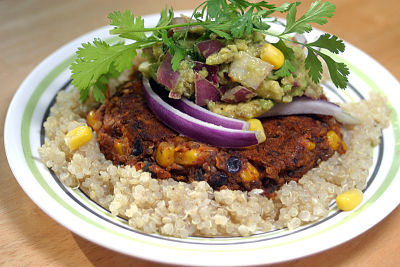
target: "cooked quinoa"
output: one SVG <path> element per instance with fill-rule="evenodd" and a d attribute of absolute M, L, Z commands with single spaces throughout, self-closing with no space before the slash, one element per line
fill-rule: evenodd
<path fill-rule="evenodd" d="M 343 127 L 342 131 L 347 145 L 347 152 L 342 155 L 336 154 L 303 176 L 298 183 L 293 181 L 281 187 L 274 200 L 261 196 L 261 189 L 248 192 L 227 190 L 215 191 L 205 182 L 183 183 L 172 179 L 164 180 L 153 179 L 148 172 L 136 171 L 134 167 L 113 165 L 100 151 L 95 132 L 90 142 L 71 152 L 63 139 L 67 133 L 78 126 L 86 125 L 85 115 L 89 107 L 80 104 L 78 91 L 74 89 L 69 92 L 60 92 L 44 125 L 46 137 L 45 142 L 39 150 L 42 160 L 66 186 L 75 187 L 79 186 L 90 198 L 109 210 L 114 215 L 126 218 L 130 226 L 140 231 L 178 237 L 197 236 L 247 236 L 257 232 L 287 227 L 293 229 L 307 223 L 316 221 L 327 216 L 329 212 L 329 205 L 339 193 L 353 188 L 364 189 L 373 160 L 371 151 L 372 147 L 379 144 L 382 129 L 388 127 L 390 120 L 390 110 L 386 107 L 386 98 L 371 92 L 369 100 L 353 103 L 344 104 L 343 108 L 352 115 L 360 119 L 361 123 L 350 127 Z"/>

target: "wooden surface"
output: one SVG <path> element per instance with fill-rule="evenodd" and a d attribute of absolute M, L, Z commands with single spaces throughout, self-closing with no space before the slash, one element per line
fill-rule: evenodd
<path fill-rule="evenodd" d="M 19 85 L 35 66 L 56 49 L 71 40 L 93 29 L 108 24 L 107 14 L 114 10 L 132 9 L 137 16 L 157 12 L 168 3 L 174 6 L 175 10 L 190 9 L 201 2 L 197 0 L 146 0 L 103 0 L 99 1 L 89 0 L 72 1 L 52 0 L 0 0 L 0 80 L 1 92 L 0 101 L 1 123 L 3 127 L 8 105 Z M 123 255 L 106 249 L 75 235 L 54 221 L 40 210 L 26 195 L 19 186 L 9 168 L 5 154 L 3 142 L 1 142 L 0 169 L 0 265 L 9 266 L 166 266 Z M 400 0 L 333 0 L 337 7 L 336 15 L 323 29 L 339 36 L 365 51 L 376 59 L 400 80 L 400 19 L 398 15 Z M 280 264 L 276 266 L 400 266 L 400 208 L 397 208 L 379 224 L 360 236 L 344 244 L 324 252 L 290 262 Z M 306 0 L 302 6 L 306 6 L 311 2 Z M 3 128 L 1 132 L 3 140 Z"/>

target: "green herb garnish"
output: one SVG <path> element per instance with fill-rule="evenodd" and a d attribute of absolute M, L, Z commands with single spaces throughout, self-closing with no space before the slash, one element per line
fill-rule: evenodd
<path fill-rule="evenodd" d="M 194 11 L 189 22 L 171 25 L 174 14 L 173 10 L 166 8 L 162 10 L 159 22 L 155 27 L 146 28 L 141 17 L 136 17 L 130 11 L 110 13 L 108 17 L 114 27 L 110 33 L 135 42 L 128 44 L 119 43 L 111 45 L 96 38 L 92 43 L 83 44 L 77 51 L 77 60 L 71 65 L 72 75 L 72 84 L 80 90 L 82 102 L 86 100 L 92 87 L 95 99 L 100 102 L 104 102 L 105 85 L 111 77 L 116 77 L 119 73 L 132 66 L 132 60 L 137 54 L 137 50 L 161 43 L 168 49 L 172 56 L 172 67 L 176 72 L 181 61 L 192 52 L 190 48 L 183 46 L 175 37 L 168 34 L 168 30 L 179 27 L 186 27 L 201 26 L 207 31 L 215 34 L 222 39 L 242 38 L 256 31 L 280 39 L 274 45 L 283 52 L 285 59 L 283 66 L 274 74 L 283 77 L 291 75 L 296 69 L 292 62 L 294 58 L 294 51 L 286 45 L 284 41 L 289 41 L 303 45 L 308 51 L 305 62 L 305 66 L 312 81 L 318 83 L 321 79 L 323 70 L 322 65 L 317 56 L 318 55 L 326 62 L 332 81 L 338 88 L 345 88 L 347 84 L 349 71 L 345 64 L 337 62 L 324 52 L 325 49 L 333 53 L 343 52 L 345 47 L 343 41 L 330 34 L 321 35 L 317 40 L 311 43 L 301 43 L 294 40 L 287 35 L 297 33 L 301 34 L 312 30 L 310 23 L 322 25 L 326 23 L 328 18 L 332 17 L 336 8 L 334 4 L 318 0 L 313 2 L 305 14 L 297 19 L 297 7 L 301 2 L 286 3 L 278 7 L 265 1 L 253 3 L 243 0 L 208 0 L 200 4 Z M 286 13 L 286 22 L 284 30 L 280 33 L 270 31 L 271 24 L 277 21 L 270 19 L 275 12 Z"/>

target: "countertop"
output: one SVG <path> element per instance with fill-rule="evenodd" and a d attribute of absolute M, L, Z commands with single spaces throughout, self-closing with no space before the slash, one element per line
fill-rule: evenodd
<path fill-rule="evenodd" d="M 50 0 L 0 0 L 0 84 L 2 93 L 0 97 L 0 121 L 2 140 L 4 121 L 9 103 L 21 83 L 34 67 L 55 50 L 69 41 L 89 31 L 108 24 L 107 16 L 110 11 L 129 9 L 134 11 L 135 15 L 142 15 L 159 12 L 167 3 L 177 10 L 191 9 L 199 4 L 200 0 L 164 0 L 150 1 L 128 0 L 88 0 L 72 1 Z M 76 235 L 57 223 L 38 208 L 27 196 L 17 183 L 10 169 L 5 155 L 3 142 L 0 142 L 0 262 L 1 266 L 160 266 L 168 266 L 136 258 L 132 258 L 106 249 Z M 400 0 L 334 0 L 338 10 L 328 24 L 319 28 L 336 35 L 358 47 L 373 57 L 390 71 L 396 78 L 400 80 L 400 17 L 397 12 L 400 8 Z M 275 266 L 400 266 L 400 207 L 398 207 L 381 222 L 363 234 L 343 244 L 331 249 L 311 256 L 280 264 Z M 300 6 L 302 11 L 311 1 L 307 0 Z M 284 1 L 275 1 L 278 5 Z"/>

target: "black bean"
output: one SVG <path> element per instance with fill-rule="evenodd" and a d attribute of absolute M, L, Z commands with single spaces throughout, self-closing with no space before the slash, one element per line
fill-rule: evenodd
<path fill-rule="evenodd" d="M 143 153 L 143 147 L 141 141 L 138 139 L 136 139 L 134 144 L 133 147 L 131 155 L 132 153 L 135 156 L 137 156 Z"/>
<path fill-rule="evenodd" d="M 142 126 L 140 122 L 136 121 L 132 123 L 132 126 L 134 130 L 137 130 L 142 128 Z"/>
<path fill-rule="evenodd" d="M 144 168 L 143 166 L 143 171 L 146 172 L 150 171 L 149 170 L 149 168 L 152 164 L 148 162 L 146 162 Z"/>
<path fill-rule="evenodd" d="M 277 184 L 275 180 L 267 178 L 265 179 L 263 179 L 262 182 L 264 189 L 265 192 L 268 193 L 272 193 L 277 190 L 279 189 L 279 185 Z"/>
<path fill-rule="evenodd" d="M 211 180 L 209 181 L 210 185 L 214 188 L 217 188 L 228 183 L 228 176 L 223 172 L 216 172 L 218 173 L 214 173 L 211 177 Z"/>
<path fill-rule="evenodd" d="M 198 168 L 200 169 L 196 169 L 194 175 L 194 180 L 197 181 L 202 181 L 204 180 L 203 176 L 204 172 L 202 168 Z"/>
<path fill-rule="evenodd" d="M 241 167 L 241 160 L 238 158 L 234 156 L 231 156 L 227 161 L 227 168 L 228 172 L 232 173 L 236 173 L 240 171 Z"/>

